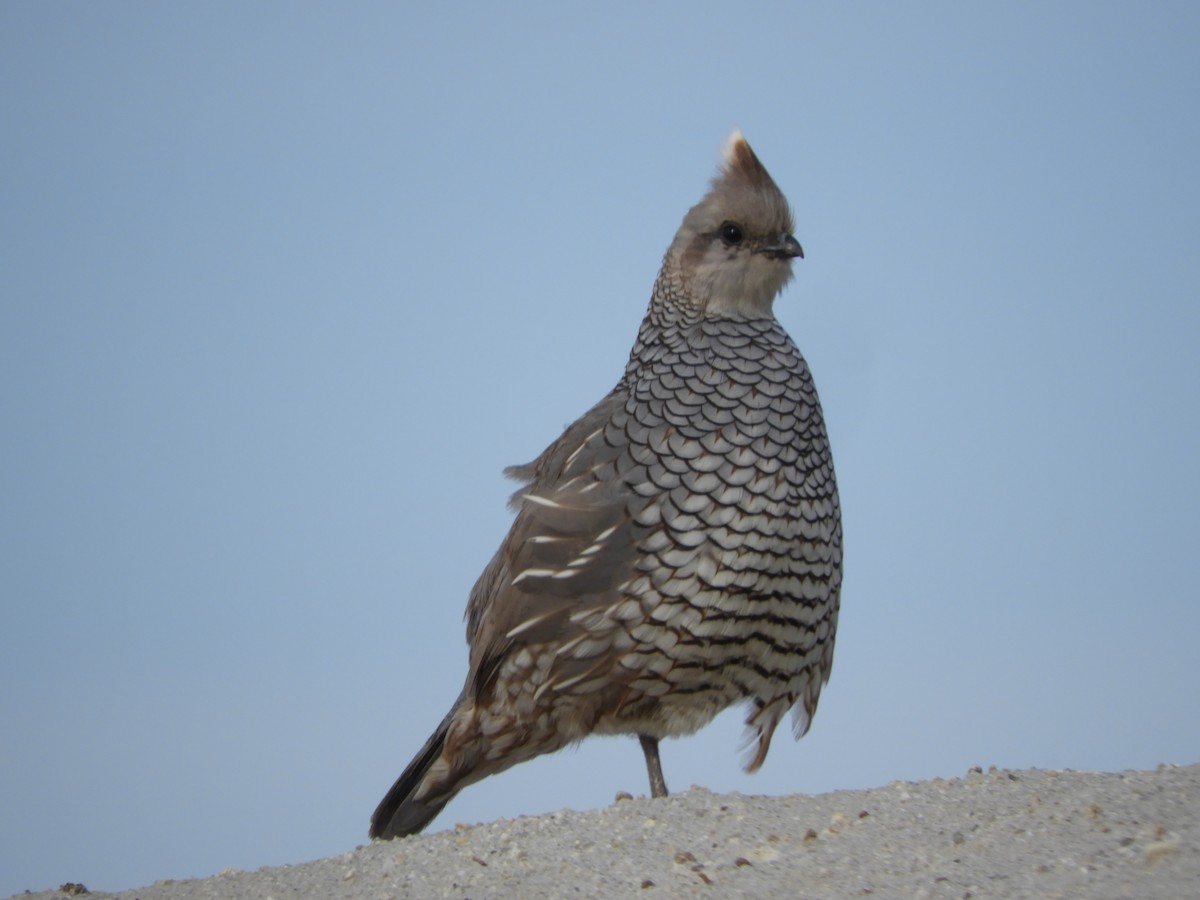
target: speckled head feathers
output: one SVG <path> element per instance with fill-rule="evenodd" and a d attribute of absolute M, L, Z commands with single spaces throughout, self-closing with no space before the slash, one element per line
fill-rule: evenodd
<path fill-rule="evenodd" d="M 804 255 L 793 235 L 794 222 L 789 203 L 739 130 L 735 130 L 725 142 L 721 166 L 704 197 L 687 213 L 668 252 L 664 272 L 670 281 L 679 285 L 688 305 L 701 308 L 707 315 L 760 317 L 770 315 L 774 299 L 791 278 L 791 260 Z"/>
<path fill-rule="evenodd" d="M 716 195 L 745 209 L 745 215 L 763 223 L 769 223 L 778 231 L 790 234 L 794 229 L 794 218 L 787 200 L 740 131 L 735 129 L 726 140 L 722 153 L 722 166 L 712 181 L 710 193 L 705 199 Z"/>

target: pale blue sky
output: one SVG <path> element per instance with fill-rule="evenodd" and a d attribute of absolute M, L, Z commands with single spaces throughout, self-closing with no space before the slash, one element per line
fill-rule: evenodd
<path fill-rule="evenodd" d="M 686 209 L 702 195 L 726 133 L 740 126 L 793 203 L 806 258 L 776 308 L 813 368 L 827 413 L 844 504 L 847 572 L 834 673 L 809 736 L 797 745 L 781 732 L 758 776 L 740 773 L 740 713 L 662 749 L 669 786 L 760 793 L 814 792 L 963 773 L 971 764 L 1112 769 L 1199 761 L 1200 510 L 1200 6 L 1191 3 L 893 4 L 835 3 L 541 4 L 432 10 L 433 4 L 0 4 L 0 896 L 74 880 L 105 890 L 335 854 L 365 841 L 369 812 L 457 695 L 467 665 L 461 617 L 468 591 L 508 526 L 502 466 L 528 460 L 612 386 L 622 369 L 662 255 Z M 609 804 L 617 790 L 646 791 L 641 754 L 633 739 L 597 739 L 469 788 L 434 825 Z"/>

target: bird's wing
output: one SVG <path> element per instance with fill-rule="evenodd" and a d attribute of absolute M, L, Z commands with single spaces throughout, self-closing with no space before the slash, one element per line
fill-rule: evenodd
<path fill-rule="evenodd" d="M 631 492 L 620 477 L 621 458 L 628 455 L 629 438 L 622 424 L 628 393 L 618 388 L 567 429 L 561 437 L 529 465 L 510 468 L 507 474 L 526 482 L 511 498 L 518 513 L 509 533 L 473 589 L 467 609 L 467 635 L 471 650 L 471 682 L 477 691 L 485 687 L 498 665 L 515 647 L 565 639 L 573 631 L 572 616 L 617 602 L 620 587 L 631 578 L 635 556 L 635 528 L 630 517 Z"/>

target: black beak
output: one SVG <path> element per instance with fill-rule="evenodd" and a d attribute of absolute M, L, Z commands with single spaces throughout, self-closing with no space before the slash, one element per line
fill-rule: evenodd
<path fill-rule="evenodd" d="M 762 253 L 770 258 L 780 260 L 804 257 L 803 249 L 799 242 L 790 234 L 781 234 L 759 248 L 758 252 Z"/>

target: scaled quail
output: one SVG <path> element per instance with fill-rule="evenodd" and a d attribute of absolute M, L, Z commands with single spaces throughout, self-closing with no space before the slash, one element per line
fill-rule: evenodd
<path fill-rule="evenodd" d="M 773 302 L 790 278 L 792 259 L 803 256 L 787 201 L 740 133 L 732 133 L 709 192 L 687 213 L 665 257 L 624 374 L 612 392 L 575 422 L 534 461 L 505 471 L 523 484 L 510 501 L 517 515 L 508 534 L 470 593 L 466 616 L 470 663 L 465 685 L 453 707 L 375 810 L 369 831 L 373 838 L 393 838 L 421 831 L 463 787 L 594 733 L 638 735 L 645 754 L 653 797 L 667 795 L 658 756 L 659 739 L 694 733 L 735 702 L 748 703 L 749 772 L 763 764 L 775 727 L 790 708 L 797 737 L 806 733 L 831 670 L 842 574 L 842 525 L 830 447 L 818 396 L 805 360 L 773 314 Z"/>

